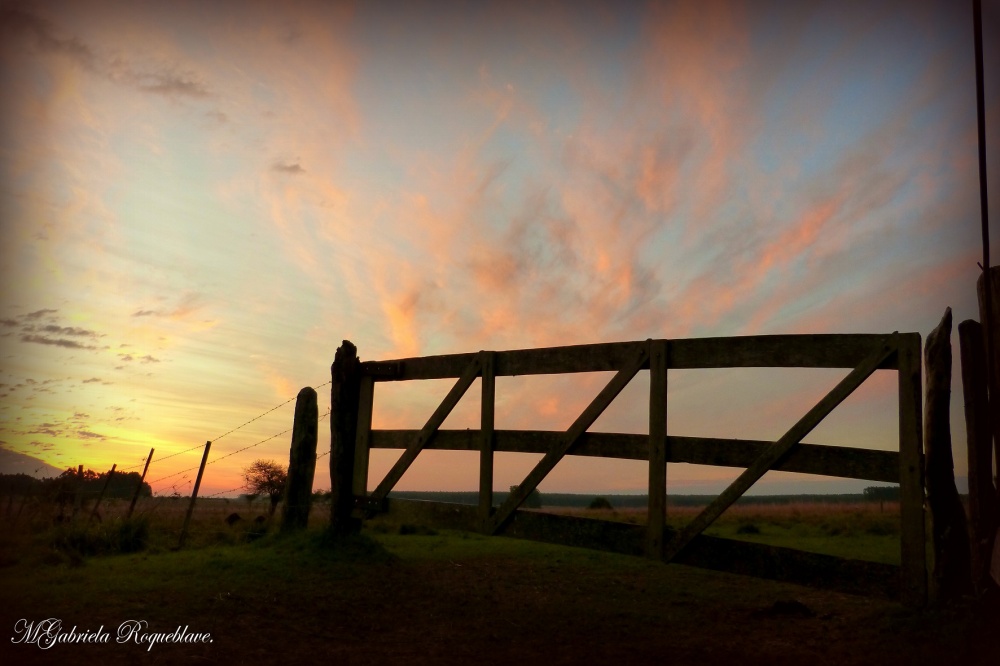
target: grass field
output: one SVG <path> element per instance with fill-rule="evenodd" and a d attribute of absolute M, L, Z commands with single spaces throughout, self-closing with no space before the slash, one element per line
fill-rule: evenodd
<path fill-rule="evenodd" d="M 3 600 L 0 623 L 11 637 L 0 641 L 2 663 L 241 663 L 410 664 L 602 663 L 881 664 L 994 663 L 976 650 L 995 629 L 998 617 L 971 616 L 968 604 L 927 611 L 911 611 L 894 603 L 593 551 L 405 525 L 372 525 L 358 538 L 332 545 L 324 536 L 324 507 L 320 507 L 310 531 L 284 539 L 270 533 L 254 540 L 251 520 L 230 527 L 222 520 L 233 511 L 256 516 L 253 508 L 234 501 L 200 502 L 187 548 L 172 551 L 187 503 L 170 500 L 144 506 L 148 543 L 138 552 L 96 555 L 72 551 L 73 545 L 130 543 L 119 535 L 111 508 L 92 543 L 65 538 L 74 529 L 21 520 L 0 532 L 0 581 Z M 803 507 L 739 507 L 719 521 L 718 534 L 820 549 L 870 550 L 869 557 L 881 561 L 898 555 L 898 535 L 878 533 L 899 519 L 889 507 Z M 64 629 L 110 635 L 107 644 L 56 644 L 45 650 L 16 641 L 18 620 L 40 622 L 48 618 L 61 619 Z M 179 644 L 117 643 L 115 633 L 128 620 L 145 620 L 147 633 L 210 633 L 211 643 Z M 607 512 L 613 519 L 642 520 L 633 512 Z M 681 510 L 671 510 L 671 522 L 684 520 Z"/>

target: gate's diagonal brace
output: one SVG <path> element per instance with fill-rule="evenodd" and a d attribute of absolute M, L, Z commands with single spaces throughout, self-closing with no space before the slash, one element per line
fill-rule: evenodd
<path fill-rule="evenodd" d="M 479 353 L 466 368 L 456 383 L 437 408 L 425 425 L 403 453 L 378 486 L 366 500 L 369 505 L 377 505 L 381 503 L 410 466 L 424 447 L 431 441 L 439 428 L 481 372 L 482 357 Z"/>
<path fill-rule="evenodd" d="M 510 518 L 516 510 L 554 467 L 572 448 L 582 435 L 596 420 L 631 380 L 648 362 L 649 345 L 643 345 L 636 358 L 618 372 L 582 413 L 555 445 L 546 453 L 520 485 L 516 486 L 514 490 L 497 510 L 487 525 L 486 533 L 495 534 Z"/>
<path fill-rule="evenodd" d="M 766 449 L 740 476 L 666 545 L 663 560 L 669 562 L 700 534 L 811 431 L 835 408 L 865 381 L 886 359 L 898 350 L 898 333 L 894 333 L 883 342 L 878 350 L 866 358 L 825 396 L 783 436 Z"/>

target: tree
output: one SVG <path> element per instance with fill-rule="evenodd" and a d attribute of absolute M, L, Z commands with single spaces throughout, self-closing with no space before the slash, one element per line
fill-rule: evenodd
<path fill-rule="evenodd" d="M 542 504 L 542 500 L 541 495 L 537 488 L 530 492 L 522 505 L 525 508 L 541 508 Z M 510 493 L 512 494 L 516 492 L 518 488 L 517 484 L 510 486 Z"/>
<path fill-rule="evenodd" d="M 272 460 L 258 459 L 242 470 L 245 486 L 252 495 L 267 495 L 270 499 L 269 516 L 273 516 L 275 510 L 283 495 L 287 480 L 287 470 L 278 463 Z"/>

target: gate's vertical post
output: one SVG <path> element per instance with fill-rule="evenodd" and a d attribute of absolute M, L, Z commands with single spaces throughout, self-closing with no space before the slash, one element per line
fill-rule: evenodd
<path fill-rule="evenodd" d="M 905 604 L 913 606 L 924 606 L 927 600 L 927 571 L 924 498 L 922 427 L 921 362 L 921 345 L 920 334 L 899 335 L 897 354 L 899 407 L 899 443 L 901 522 L 901 599 Z"/>
<path fill-rule="evenodd" d="M 355 497 L 365 497 L 368 493 L 368 477 L 370 454 L 370 447 L 374 397 L 374 379 L 368 375 L 360 378 L 359 397 L 359 402 L 354 457 L 354 468 L 352 490 Z"/>
<path fill-rule="evenodd" d="M 287 533 L 307 528 L 311 506 L 312 490 L 315 470 L 318 435 L 318 404 L 316 391 L 309 386 L 300 390 L 297 396 L 295 408 L 282 522 L 281 531 Z"/>
<path fill-rule="evenodd" d="M 482 381 L 480 447 L 479 522 L 481 531 L 489 533 L 489 520 L 492 514 L 493 494 L 494 460 L 495 395 L 495 352 L 481 351 L 481 373 Z"/>
<path fill-rule="evenodd" d="M 667 403 L 667 359 L 668 349 L 666 340 L 649 340 L 650 387 L 649 400 L 649 486 L 646 553 L 649 558 L 660 559 L 663 553 L 663 539 L 666 509 L 666 461 Z"/>
<path fill-rule="evenodd" d="M 330 532 L 335 535 L 348 534 L 360 530 L 360 522 L 351 516 L 354 505 L 353 487 L 355 460 L 355 443 L 358 418 L 358 408 L 360 381 L 360 363 L 357 356 L 357 348 L 349 341 L 345 340 L 337 350 L 331 369 L 331 403 L 330 422 L 331 434 L 330 465 L 331 487 L 331 511 Z"/>

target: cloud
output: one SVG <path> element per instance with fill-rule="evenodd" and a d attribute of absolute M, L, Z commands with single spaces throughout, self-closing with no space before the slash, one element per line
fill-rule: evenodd
<path fill-rule="evenodd" d="M 92 345 L 85 345 L 73 340 L 62 338 L 52 338 L 40 335 L 25 334 L 20 337 L 22 342 L 61 347 L 70 349 L 91 350 L 95 350 L 99 347 Z"/>
<path fill-rule="evenodd" d="M 276 162 L 271 167 L 272 171 L 295 175 L 306 173 L 305 169 L 297 162 L 295 163 Z"/>
<path fill-rule="evenodd" d="M 183 295 L 172 308 L 166 309 L 144 309 L 140 308 L 131 314 L 132 318 L 153 317 L 162 317 L 174 320 L 180 320 L 186 318 L 200 310 L 204 307 L 202 294 L 195 292 L 188 292 Z"/>
<path fill-rule="evenodd" d="M 111 55 L 101 54 L 76 37 L 62 37 L 58 35 L 60 29 L 52 22 L 21 10 L 6 9 L 0 11 L 0 26 L 10 39 L 25 38 L 27 49 L 66 58 L 84 70 L 114 83 L 128 87 L 140 92 L 175 98 L 204 98 L 211 95 L 207 85 L 196 72 L 182 70 L 177 64 L 160 62 L 139 64 L 118 53 Z"/>
<path fill-rule="evenodd" d="M 42 309 L 26 314 L 22 315 L 22 318 L 28 320 L 36 320 L 46 316 L 51 315 L 58 313 L 58 310 L 54 309 Z"/>

